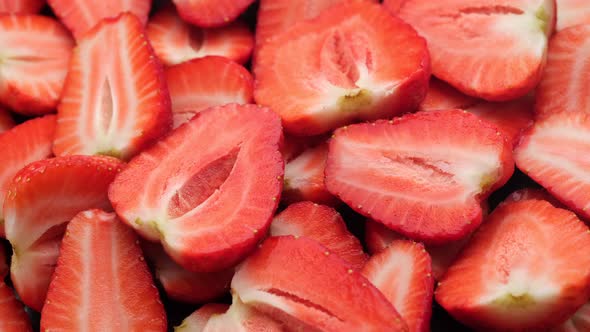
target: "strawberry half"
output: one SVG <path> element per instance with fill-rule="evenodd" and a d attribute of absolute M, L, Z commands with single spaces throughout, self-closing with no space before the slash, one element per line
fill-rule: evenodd
<path fill-rule="evenodd" d="M 221 314 L 210 316 L 202 331 L 205 332 L 226 332 L 230 331 L 251 332 L 281 332 L 285 331 L 282 325 L 268 316 L 241 302 L 238 296 L 233 296 L 233 300 L 231 305 L 227 311 Z M 191 330 L 191 332 L 198 331 L 196 330 Z"/>
<path fill-rule="evenodd" d="M 0 14 L 35 14 L 39 12 L 45 4 L 45 0 L 0 0 Z"/>
<path fill-rule="evenodd" d="M 4 282 L 0 280 L 0 331 L 5 332 L 31 332 L 33 331 L 29 317 L 25 311 L 23 305 L 17 300 L 13 291 Z"/>
<path fill-rule="evenodd" d="M 102 154 L 128 159 L 169 131 L 171 124 L 170 100 L 162 67 L 156 58 L 144 33 L 141 22 L 132 14 L 126 13 L 115 19 L 103 20 L 81 39 L 73 55 L 61 102 L 58 109 L 58 124 L 53 150 L 56 155 L 83 154 L 87 155 Z"/>
<path fill-rule="evenodd" d="M 481 201 L 495 189 L 503 185 L 513 173 L 512 147 L 493 126 L 464 111 L 451 110 L 436 112 L 420 112 L 392 120 L 353 125 L 336 130 L 330 143 L 325 182 L 329 191 L 337 196 L 358 212 L 379 222 L 409 238 L 434 244 L 442 244 L 461 239 L 478 227 L 482 219 Z"/>
<path fill-rule="evenodd" d="M 395 240 L 387 249 L 376 255 L 372 256 L 362 270 L 362 274 L 380 290 L 393 305 L 408 325 L 410 331 L 421 332 L 429 332 L 432 307 L 433 289 L 434 285 L 432 275 L 431 260 L 423 245 L 408 240 Z"/>
<path fill-rule="evenodd" d="M 243 64 L 247 62 L 251 55 L 254 44 L 254 39 L 252 33 L 244 22 L 236 21 L 224 27 L 205 29 L 192 26 L 181 19 L 173 7 L 168 6 L 157 12 L 149 21 L 146 32 L 158 56 L 165 65 L 175 65 L 193 59 L 213 55 L 222 56 Z"/>
<path fill-rule="evenodd" d="M 172 0 L 183 20 L 200 27 L 217 27 L 226 25 L 230 22 L 233 21 L 249 7 L 255 0 Z"/>
<path fill-rule="evenodd" d="M 4 204 L 4 212 L 6 237 L 11 243 L 13 250 L 11 266 L 11 278 L 22 301 L 39 312 L 42 307 L 59 252 L 59 245 L 67 223 L 79 212 L 91 208 L 111 209 L 107 196 L 107 188 L 123 164 L 116 159 L 109 157 L 87 156 L 70 156 L 43 160 L 29 164 L 17 173 L 9 186 Z"/>
<path fill-rule="evenodd" d="M 590 218 L 590 180 L 588 176 L 590 162 L 582 151 L 589 151 L 590 143 L 586 136 L 590 128 L 590 113 L 577 113 L 569 112 L 555 115 L 546 120 L 537 123 L 524 133 L 520 143 L 513 153 L 517 167 L 546 189 L 549 193 L 571 209 L 585 218 Z"/>
<path fill-rule="evenodd" d="M 546 70 L 537 89 L 535 110 L 537 119 L 542 120 L 547 118 L 554 114 L 563 112 L 568 113 L 590 113 L 590 98 L 586 92 L 590 85 L 584 72 L 587 64 L 585 60 L 590 56 L 590 51 L 587 50 L 587 45 L 590 45 L 590 24 L 576 26 L 557 32 L 550 41 Z"/>
<path fill-rule="evenodd" d="M 590 247 L 590 229 L 571 212 L 557 208 L 543 200 L 527 200 L 500 205 L 475 234 L 440 282 L 436 291 L 436 299 L 453 317 L 479 330 L 525 331 L 542 331 L 564 321 L 590 298 L 590 257 L 578 249 Z"/>
<path fill-rule="evenodd" d="M 4 216 L 2 204 L 4 201 L 8 188 L 15 174 L 25 166 L 30 163 L 52 156 L 52 143 L 56 125 L 56 118 L 53 114 L 40 118 L 32 119 L 25 122 L 0 135 L 0 151 L 2 151 L 3 163 L 0 172 L 0 237 L 5 237 L 4 226 Z"/>
<path fill-rule="evenodd" d="M 53 111 L 57 105 L 63 87 L 74 42 L 66 29 L 57 21 L 51 18 L 37 15 L 1 15 L 0 20 L 0 45 L 2 61 L 0 65 L 2 80 L 0 80 L 0 103 L 16 112 L 26 115 L 34 115 L 45 114 Z"/>
<path fill-rule="evenodd" d="M 1 134 L 6 131 L 7 131 L 13 127 L 14 127 L 15 123 L 10 113 L 6 110 L 2 108 L 0 108 L 0 134 Z"/>
<path fill-rule="evenodd" d="M 173 122 L 174 129 L 191 119 L 195 114 L 210 107 L 223 105 L 231 103 L 246 104 L 253 102 L 253 78 L 246 68 L 226 58 L 217 56 L 208 56 L 203 58 L 191 60 L 174 66 L 168 67 L 165 72 L 172 104 Z"/>
<path fill-rule="evenodd" d="M 332 253 L 339 257 L 356 269 L 360 270 L 367 261 L 367 257 L 358 239 L 348 231 L 342 218 L 338 212 L 331 207 L 320 205 L 310 202 L 299 202 L 291 205 L 275 217 L 271 225 L 270 232 L 270 236 L 275 236 L 292 235 L 296 237 L 303 236 L 318 242 L 325 247 Z"/>
<path fill-rule="evenodd" d="M 525 95 L 536 86 L 540 79 L 544 68 L 548 39 L 554 28 L 556 15 L 555 0 L 518 0 L 497 2 L 497 0 L 461 0 L 439 1 L 409 0 L 385 0 L 384 6 L 414 27 L 427 41 L 432 60 L 432 74 L 449 83 L 464 93 L 489 100 L 500 101 L 509 100 Z"/>
<path fill-rule="evenodd" d="M 160 245 L 148 242 L 144 242 L 142 246 L 144 252 L 149 261 L 152 263 L 155 271 L 155 276 L 162 286 L 168 297 L 174 300 L 189 303 L 204 303 L 218 298 L 229 292 L 232 277 L 234 273 L 233 269 L 223 270 L 218 272 L 208 273 L 202 273 L 190 272 L 186 270 L 173 261 L 164 251 Z"/>
<path fill-rule="evenodd" d="M 59 258 L 41 316 L 41 331 L 166 331 L 166 314 L 142 254 L 136 234 L 117 219 L 116 215 L 99 210 L 89 210 L 78 213 L 69 223 L 61 245 Z"/>
<path fill-rule="evenodd" d="M 279 117 L 270 110 L 254 105 L 230 105 L 210 108 L 198 114 L 155 145 L 132 160 L 110 187 L 109 196 L 115 209 L 121 218 L 147 239 L 161 242 L 166 252 L 178 263 L 188 270 L 198 272 L 215 272 L 231 267 L 243 259 L 264 235 L 270 225 L 282 189 L 284 166 L 279 149 L 282 132 Z"/>
<path fill-rule="evenodd" d="M 581 308 L 577 310 L 575 314 L 570 317 L 569 319 L 559 326 L 552 329 L 551 328 L 551 332 L 583 332 L 590 331 L 590 303 L 585 303 Z"/>
<path fill-rule="evenodd" d="M 324 181 L 324 171 L 328 154 L 328 143 L 323 143 L 304 151 L 292 160 L 287 163 L 285 167 L 285 180 L 282 198 L 284 202 L 291 203 L 301 201 L 310 201 L 321 204 L 334 205 L 338 204 L 338 199 L 335 197 L 326 189 Z"/>
<path fill-rule="evenodd" d="M 582 24 L 590 23 L 590 3 L 585 0 L 556 0 L 557 6 L 557 17 L 556 30 L 559 31 L 575 25 Z"/>
<path fill-rule="evenodd" d="M 304 136 L 317 135 L 351 122 L 389 117 L 415 109 L 425 95 L 430 74 L 429 59 L 425 41 L 406 23 L 384 11 L 379 5 L 362 1 L 355 1 L 350 3 L 331 7 L 313 20 L 300 23 L 262 45 L 257 55 L 254 70 L 256 82 L 255 97 L 256 102 L 270 107 L 281 115 L 285 129 L 293 134 Z"/>
<path fill-rule="evenodd" d="M 297 239 L 290 236 L 270 237 L 250 256 L 239 266 L 232 282 L 232 290 L 245 304 L 250 305 L 273 318 L 285 324 L 288 330 L 315 331 L 408 331 L 406 324 L 382 293 L 358 272 L 351 268 L 338 257 L 329 253 L 326 248 L 314 241 L 303 237 Z"/>
<path fill-rule="evenodd" d="M 140 20 L 142 25 L 146 24 L 151 5 L 151 0 L 102 0 L 98 1 L 76 0 L 47 0 L 56 15 L 68 28 L 77 40 L 79 40 L 103 19 L 116 17 L 125 12 L 129 12 L 135 16 Z M 112 45 L 110 44 L 101 44 L 104 45 Z"/>
<path fill-rule="evenodd" d="M 229 305 L 223 304 L 212 303 L 210 304 L 205 304 L 182 321 L 181 325 L 174 328 L 174 332 L 203 332 L 207 323 L 211 317 L 225 313 L 229 309 Z"/>

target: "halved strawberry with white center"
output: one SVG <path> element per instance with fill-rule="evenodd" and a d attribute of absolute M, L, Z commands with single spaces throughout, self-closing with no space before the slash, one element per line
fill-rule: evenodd
<path fill-rule="evenodd" d="M 23 302 L 39 312 L 42 307 L 59 252 L 59 245 L 67 223 L 79 212 L 91 208 L 111 209 L 107 196 L 107 188 L 123 164 L 115 158 L 94 156 L 70 156 L 43 160 L 28 165 L 17 173 L 9 186 L 4 204 L 4 212 L 6 237 L 14 248 L 11 264 L 11 274 L 14 285 Z"/>
<path fill-rule="evenodd" d="M 489 100 L 499 101 L 512 99 L 525 95 L 537 85 L 543 72 L 547 50 L 548 39 L 554 28 L 556 15 L 555 0 L 516 0 L 508 1 L 486 0 L 460 0 L 438 1 L 410 0 L 385 0 L 384 6 L 414 27 L 427 41 L 432 60 L 432 73 L 467 94 Z"/>
<path fill-rule="evenodd" d="M 461 239 L 480 225 L 482 218 L 481 201 L 495 189 L 503 185 L 513 173 L 512 147 L 493 126 L 464 111 L 449 110 L 437 112 L 422 112 L 387 121 L 352 125 L 338 129 L 330 142 L 325 182 L 329 190 L 358 212 L 379 222 L 409 238 L 434 244 L 441 244 Z"/>
<path fill-rule="evenodd" d="M 525 331 L 543 331 L 562 322 L 575 312 L 590 296 L 590 257 L 579 248 L 590 248 L 590 229 L 570 211 L 557 208 L 542 199 L 501 204 L 475 234 L 440 282 L 436 291 L 436 299 L 453 317 L 479 330 Z"/>
<path fill-rule="evenodd" d="M 142 25 L 146 24 L 151 5 L 151 0 L 102 0 L 98 1 L 76 0 L 47 0 L 56 15 L 68 28 L 77 40 L 79 40 L 103 19 L 116 17 L 123 12 L 129 12 L 133 14 L 140 20 Z"/>
<path fill-rule="evenodd" d="M 206 325 L 210 318 L 214 316 L 223 314 L 229 309 L 229 305 L 225 304 L 209 303 L 211 304 L 205 304 L 182 321 L 181 325 L 174 328 L 174 332 L 200 332 L 204 331 Z"/>
<path fill-rule="evenodd" d="M 61 102 L 58 109 L 58 125 L 53 149 L 56 155 L 92 154 L 103 154 L 128 159 L 169 131 L 171 124 L 170 100 L 162 67 L 156 58 L 143 30 L 141 23 L 134 15 L 126 13 L 115 19 L 105 19 L 81 39 L 73 55 Z"/>
<path fill-rule="evenodd" d="M 590 3 L 586 0 L 556 0 L 557 6 L 557 17 L 556 30 L 559 31 L 575 25 L 582 24 L 590 23 Z"/>
<path fill-rule="evenodd" d="M 29 317 L 25 311 L 23 305 L 16 298 L 12 289 L 1 280 L 0 281 L 0 331 L 5 332 L 31 332 L 33 331 Z"/>
<path fill-rule="evenodd" d="M 334 6 L 324 12 L 316 19 L 301 23 L 265 43 L 257 54 L 254 71 L 256 80 L 255 97 L 257 103 L 270 107 L 281 115 L 286 130 L 294 134 L 306 136 L 320 134 L 356 120 L 366 120 L 384 118 L 415 109 L 425 95 L 430 74 L 429 59 L 425 41 L 407 24 L 386 12 L 377 4 L 356 1 L 349 4 Z"/>
<path fill-rule="evenodd" d="M 410 331 L 419 332 L 430 332 L 430 319 L 432 312 L 433 284 L 431 260 L 423 245 L 407 240 L 396 240 L 384 251 L 371 257 L 362 270 L 362 274 L 378 288 L 394 306 L 407 324 Z"/>
<path fill-rule="evenodd" d="M 559 326 L 552 329 L 551 328 L 551 332 L 583 332 L 590 331 L 590 303 L 585 303 L 581 308 L 577 310 L 575 314 L 570 317 L 569 319 Z"/>
<path fill-rule="evenodd" d="M 191 60 L 174 66 L 168 67 L 165 72 L 172 104 L 173 122 L 173 127 L 176 128 L 189 120 L 197 113 L 207 108 L 231 103 L 246 104 L 253 102 L 253 79 L 250 73 L 242 66 L 224 57 L 214 56 L 208 56 L 203 58 Z"/>
<path fill-rule="evenodd" d="M 186 21 L 192 24 L 202 27 L 217 27 L 225 25 L 234 20 L 250 6 L 255 0 L 172 0 L 178 10 L 181 17 Z"/>
<path fill-rule="evenodd" d="M 169 255 L 186 269 L 198 272 L 214 272 L 233 266 L 245 257 L 265 234 L 278 204 L 283 181 L 284 164 L 279 149 L 282 132 L 279 118 L 272 110 L 253 105 L 228 104 L 224 106 L 209 108 L 178 128 L 165 138 L 133 159 L 110 187 L 109 197 L 119 216 L 147 239 L 161 242 Z"/>
<path fill-rule="evenodd" d="M 52 154 L 52 143 L 56 125 L 56 118 L 53 114 L 48 116 L 29 120 L 0 135 L 0 149 L 3 159 L 2 168 L 0 168 L 0 237 L 4 237 L 4 216 L 2 204 L 3 203 L 9 186 L 15 174 L 25 166 L 33 162 L 50 157 Z"/>
<path fill-rule="evenodd" d="M 19 113 L 27 115 L 35 115 L 48 113 L 54 110 L 60 97 L 66 76 L 74 42 L 66 29 L 57 21 L 51 18 L 37 15 L 2 15 L 0 19 L 0 77 L 0 103 Z"/>
<path fill-rule="evenodd" d="M 586 60 L 590 55 L 590 24 L 569 27 L 555 34 L 550 41 L 546 70 L 537 90 L 535 110 L 537 119 L 545 119 L 554 114 L 563 112 L 570 113 L 590 113 L 590 97 L 587 92 L 590 87 L 590 82 L 585 74 L 589 68 Z"/>
<path fill-rule="evenodd" d="M 143 242 L 142 247 L 144 252 L 149 261 L 153 264 L 156 279 L 158 279 L 168 297 L 177 301 L 188 303 L 204 303 L 218 298 L 229 292 L 232 277 L 234 273 L 233 269 L 222 270 L 218 272 L 206 273 L 190 272 L 186 270 L 173 261 L 164 251 L 160 245 L 148 242 Z"/>
<path fill-rule="evenodd" d="M 39 12 L 45 4 L 45 0 L 0 0 L 0 14 L 35 14 Z"/>
<path fill-rule="evenodd" d="M 158 293 L 143 257 L 136 234 L 117 219 L 116 214 L 97 210 L 86 210 L 76 215 L 68 225 L 61 247 L 59 258 L 42 313 L 41 324 L 41 331 L 166 331 L 166 315 Z"/>
<path fill-rule="evenodd" d="M 229 331 L 252 332 L 258 332 L 262 331 L 267 332 L 283 332 L 285 329 L 282 324 L 274 320 L 268 316 L 258 311 L 252 307 L 242 303 L 239 297 L 234 294 L 232 304 L 224 313 L 210 316 L 202 331 L 205 332 L 225 332 Z M 198 331 L 197 329 L 192 329 L 191 332 Z"/>
<path fill-rule="evenodd" d="M 571 209 L 585 218 L 590 218 L 590 160 L 585 152 L 590 150 L 590 141 L 587 136 L 590 129 L 590 113 L 579 113 L 565 112 L 553 116 L 536 124 L 523 134 L 520 144 L 515 150 L 514 156 L 517 167 L 546 189 L 556 198 Z"/>
<path fill-rule="evenodd" d="M 270 234 L 272 236 L 292 235 L 297 237 L 301 236 L 309 238 L 319 243 L 327 248 L 332 253 L 338 256 L 355 268 L 360 270 L 368 259 L 358 239 L 348 231 L 342 218 L 338 212 L 330 207 L 316 204 L 312 202 L 299 202 L 291 205 L 275 217 L 271 225 Z"/>
<path fill-rule="evenodd" d="M 15 123 L 10 113 L 6 109 L 2 108 L 0 108 L 0 134 L 14 127 Z"/>
<path fill-rule="evenodd" d="M 364 277 L 335 255 L 329 253 L 325 247 L 310 239 L 303 237 L 297 239 L 290 236 L 270 237 L 249 257 L 239 266 L 232 282 L 232 290 L 245 304 L 250 305 L 286 325 L 289 330 L 314 331 L 409 331 L 406 324 L 383 294 Z"/>
<path fill-rule="evenodd" d="M 242 64 L 247 62 L 251 55 L 254 44 L 254 38 L 252 33 L 244 22 L 237 21 L 223 27 L 205 29 L 192 26 L 181 19 L 173 7 L 169 6 L 157 12 L 150 20 L 147 26 L 146 31 L 156 53 L 165 65 L 175 65 L 193 59 L 212 55 L 223 56 Z"/>
<path fill-rule="evenodd" d="M 326 189 L 324 181 L 324 171 L 328 153 L 328 143 L 323 143 L 304 151 L 292 160 L 287 163 L 285 167 L 285 181 L 282 199 L 287 203 L 291 203 L 301 201 L 310 201 L 321 204 L 334 205 L 338 203 L 338 199 L 336 198 Z"/>

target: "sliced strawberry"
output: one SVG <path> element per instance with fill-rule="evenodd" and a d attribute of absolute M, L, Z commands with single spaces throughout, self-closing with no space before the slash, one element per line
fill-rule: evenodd
<path fill-rule="evenodd" d="M 342 218 L 338 212 L 330 207 L 309 202 L 299 202 L 291 205 L 275 217 L 271 225 L 270 234 L 272 236 L 292 235 L 297 237 L 301 236 L 309 238 L 319 243 L 355 268 L 360 270 L 367 261 L 367 256 L 364 252 L 362 246 L 357 238 L 348 231 Z"/>
<path fill-rule="evenodd" d="M 228 293 L 232 277 L 234 273 L 233 269 L 223 270 L 219 272 L 207 273 L 203 273 L 189 272 L 177 264 L 166 254 L 161 246 L 153 243 L 145 242 L 142 247 L 147 258 L 153 264 L 155 271 L 155 276 L 161 284 L 168 297 L 177 301 L 188 303 L 204 303 L 218 298 Z"/>
<path fill-rule="evenodd" d="M 436 292 L 436 300 L 455 318 L 479 330 L 525 331 L 541 331 L 562 322 L 575 312 L 590 296 L 590 257 L 578 249 L 590 246 L 590 229 L 571 212 L 557 208 L 545 201 L 535 199 L 500 205 L 475 234 L 440 282 Z"/>
<path fill-rule="evenodd" d="M 2 154 L 3 161 L 0 170 L 0 237 L 5 237 L 4 226 L 4 216 L 2 204 L 3 203 L 9 186 L 15 174 L 25 166 L 30 163 L 52 156 L 52 143 L 56 125 L 56 117 L 53 115 L 48 115 L 44 117 L 29 120 L 0 135 L 0 150 Z"/>
<path fill-rule="evenodd" d="M 324 181 L 324 171 L 328 153 L 328 143 L 322 143 L 319 145 L 308 149 L 286 164 L 284 177 L 285 183 L 282 198 L 284 202 L 291 203 L 301 201 L 310 201 L 321 204 L 334 205 L 338 204 L 338 199 L 335 197 L 326 189 Z"/>
<path fill-rule="evenodd" d="M 140 21 L 127 12 L 116 19 L 103 20 L 80 40 L 71 62 L 62 100 L 58 109 L 58 126 L 53 150 L 56 155 L 87 154 L 105 154 L 128 159 L 156 140 L 170 129 L 171 121 L 170 100 L 163 71 L 146 38 Z"/>
<path fill-rule="evenodd" d="M 590 24 L 576 26 L 560 31 L 553 36 L 550 43 L 546 70 L 537 90 L 535 110 L 537 119 L 545 119 L 554 114 L 563 112 L 570 113 L 590 113 L 590 99 L 587 93 L 590 83 L 584 73 L 588 69 L 586 59 L 590 54 L 586 47 L 590 44 Z"/>
<path fill-rule="evenodd" d="M 48 113 L 54 110 L 60 97 L 66 76 L 74 42 L 66 29 L 57 21 L 51 18 L 37 15 L 2 15 L 0 19 L 0 48 L 2 52 L 0 66 L 0 103 L 19 113 L 27 115 L 35 115 Z"/>
<path fill-rule="evenodd" d="M 166 331 L 166 316 L 156 288 L 143 257 L 136 234 L 129 228 L 119 221 L 114 213 L 109 213 L 99 210 L 86 210 L 76 215 L 68 225 L 60 250 L 59 258 L 42 313 L 41 324 L 41 331 Z"/>
<path fill-rule="evenodd" d="M 200 332 L 204 331 L 206 325 L 210 318 L 216 315 L 220 315 L 224 313 L 229 309 L 229 305 L 224 304 L 210 303 L 212 304 L 207 304 L 201 307 L 190 315 L 182 321 L 181 325 L 175 327 L 174 332 Z"/>
<path fill-rule="evenodd" d="M 268 332 L 281 332 L 285 331 L 282 325 L 268 316 L 249 306 L 248 306 L 241 302 L 238 296 L 234 296 L 232 303 L 227 311 L 218 315 L 212 315 L 208 320 L 202 331 L 205 332 L 225 332 L 230 331 L 253 332 L 257 332 L 261 331 Z M 193 332 L 197 330 L 190 330 Z"/>
<path fill-rule="evenodd" d="M 67 223 L 80 211 L 91 208 L 111 209 L 107 196 L 107 188 L 123 164 L 112 157 L 70 156 L 43 160 L 28 165 L 17 173 L 8 188 L 4 209 L 6 238 L 10 241 L 14 251 L 11 264 L 11 274 L 14 285 L 23 302 L 39 312 L 42 307 L 59 252 L 59 245 Z"/>
<path fill-rule="evenodd" d="M 175 128 L 188 121 L 197 113 L 207 108 L 231 103 L 246 104 L 253 102 L 253 79 L 248 70 L 236 63 L 226 58 L 217 56 L 208 56 L 203 58 L 191 60 L 168 68 L 165 71 L 172 104 L 173 120 L 173 127 Z"/>
<path fill-rule="evenodd" d="M 482 217 L 481 200 L 495 189 L 503 185 L 513 173 L 512 148 L 493 126 L 466 112 L 455 110 L 436 112 L 422 112 L 387 121 L 354 125 L 337 130 L 330 142 L 325 182 L 329 190 L 358 212 L 379 222 L 409 238 L 434 244 L 442 244 L 461 239 L 480 225 Z"/>
<path fill-rule="evenodd" d="M 300 155 L 306 150 L 318 145 L 327 140 L 326 135 L 314 136 L 296 136 L 285 134 L 283 144 L 281 150 L 285 162 L 289 162 L 291 161 Z"/>
<path fill-rule="evenodd" d="M 398 240 L 405 239 L 402 235 L 393 231 L 381 223 L 375 221 L 367 218 L 365 225 L 365 243 L 370 254 L 374 255 L 379 253 L 386 249 L 393 241 Z"/>
<path fill-rule="evenodd" d="M 123 12 L 129 12 L 133 14 L 140 20 L 142 25 L 146 24 L 151 5 L 151 0 L 102 0 L 98 1 L 78 0 L 47 0 L 56 15 L 68 28 L 77 40 L 80 39 L 103 19 L 116 17 Z M 111 44 L 101 44 L 105 46 Z"/>
<path fill-rule="evenodd" d="M 2 108 L 0 108 L 0 134 L 14 127 L 15 123 L 10 113 L 6 110 Z"/>
<path fill-rule="evenodd" d="M 575 314 L 570 317 L 567 321 L 557 327 L 551 329 L 551 332 L 585 332 L 590 331 L 590 303 L 585 303 L 581 308 L 577 310 Z"/>
<path fill-rule="evenodd" d="M 543 72 L 547 48 L 547 40 L 554 28 L 556 11 L 555 0 L 514 0 L 510 1 L 484 0 L 461 0 L 439 1 L 409 0 L 385 0 L 384 6 L 414 27 L 428 42 L 428 46 L 432 59 L 432 74 L 449 83 L 464 93 L 485 99 L 499 101 L 508 100 L 525 95 L 537 85 Z"/>
<path fill-rule="evenodd" d="M 384 11 L 379 5 L 360 1 L 353 1 L 352 3 L 334 6 L 324 12 L 314 20 L 301 23 L 264 44 L 258 52 L 254 69 L 256 81 L 255 98 L 258 103 L 270 107 L 281 115 L 286 130 L 294 134 L 306 136 L 320 134 L 356 120 L 366 120 L 384 118 L 415 109 L 425 95 L 429 76 L 429 58 L 425 42 L 409 25 Z"/>
<path fill-rule="evenodd" d="M 384 251 L 370 258 L 361 273 L 378 288 L 394 306 L 407 324 L 410 331 L 421 332 L 430 332 L 430 319 L 432 312 L 433 284 L 431 260 L 423 245 L 408 240 L 396 240 Z"/>
<path fill-rule="evenodd" d="M 31 332 L 33 331 L 30 320 L 22 304 L 17 300 L 13 291 L 4 282 L 0 280 L 0 331 L 5 332 Z"/>
<path fill-rule="evenodd" d="M 557 6 L 557 17 L 556 30 L 559 31 L 575 25 L 582 24 L 590 23 L 590 3 L 586 0 L 556 0 Z"/>
<path fill-rule="evenodd" d="M 464 94 L 459 91 L 447 83 L 433 77 L 430 81 L 426 96 L 418 108 L 419 111 L 434 111 L 452 109 L 463 109 L 465 110 L 481 102 L 481 100 Z"/>
<path fill-rule="evenodd" d="M 173 7 L 168 6 L 157 12 L 150 20 L 147 26 L 147 34 L 158 56 L 165 65 L 175 65 L 193 59 L 212 55 L 223 56 L 242 64 L 247 62 L 251 55 L 254 44 L 254 39 L 252 33 L 244 22 L 237 21 L 224 27 L 205 29 L 192 26 L 181 19 Z"/>
<path fill-rule="evenodd" d="M 590 180 L 588 173 L 590 162 L 585 153 L 580 152 L 590 150 L 590 142 L 587 138 L 590 127 L 590 113 L 574 113 L 570 112 L 555 115 L 544 121 L 538 122 L 525 133 L 514 154 L 517 167 L 546 189 L 549 193 L 571 209 L 585 218 L 590 218 Z"/>
<path fill-rule="evenodd" d="M 286 325 L 288 330 L 313 331 L 408 331 L 406 324 L 382 293 L 358 272 L 351 268 L 338 257 L 329 253 L 326 248 L 314 241 L 303 237 L 297 239 L 290 236 L 270 237 L 247 259 L 239 266 L 232 282 L 232 290 L 245 304 L 250 305 Z"/>
<path fill-rule="evenodd" d="M 198 272 L 213 272 L 231 267 L 243 259 L 264 235 L 270 225 L 282 189 L 284 166 L 279 148 L 282 132 L 279 117 L 271 110 L 254 105 L 231 105 L 210 108 L 198 114 L 188 122 L 178 128 L 167 137 L 132 160 L 124 171 L 115 180 L 109 191 L 109 196 L 115 209 L 124 221 L 133 227 L 145 238 L 162 243 L 166 252 L 178 263 L 188 270 Z"/>
<path fill-rule="evenodd" d="M 45 0 L 0 0 L 0 14 L 36 14 L 42 9 L 45 4 Z"/>
<path fill-rule="evenodd" d="M 226 25 L 230 22 L 233 21 L 249 7 L 255 0 L 172 0 L 183 20 L 200 27 L 217 27 Z"/>

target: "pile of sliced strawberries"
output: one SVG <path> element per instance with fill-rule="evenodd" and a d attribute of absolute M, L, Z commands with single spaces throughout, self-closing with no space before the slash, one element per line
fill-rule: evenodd
<path fill-rule="evenodd" d="M 184 331 L 188 332 L 371 331 L 523 331 L 590 332 L 590 150 L 590 0 L 243 0 L 0 0 L 0 253 L 0 331 Z"/>

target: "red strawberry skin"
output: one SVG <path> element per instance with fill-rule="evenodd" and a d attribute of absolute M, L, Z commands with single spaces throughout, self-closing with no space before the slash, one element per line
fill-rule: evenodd
<path fill-rule="evenodd" d="M 0 331 L 5 332 L 32 332 L 33 330 L 31 326 L 30 320 L 22 304 L 15 297 L 13 290 L 8 287 L 3 281 L 0 281 Z"/>
<path fill-rule="evenodd" d="M 87 156 L 69 156 L 43 160 L 29 164 L 17 173 L 9 186 L 4 204 L 4 212 L 6 237 L 10 242 L 14 251 L 11 263 L 11 278 L 20 297 L 25 304 L 39 312 L 42 308 L 59 253 L 59 245 L 67 223 L 80 211 L 91 208 L 111 209 L 107 195 L 107 188 L 123 165 L 119 160 L 109 157 Z"/>
<path fill-rule="evenodd" d="M 69 223 L 61 246 L 59 258 L 42 313 L 41 324 L 41 331 L 91 331 L 166 331 L 166 315 L 141 250 L 136 234 L 129 228 L 119 221 L 114 213 L 109 213 L 99 210 L 88 210 L 80 213 Z"/>
<path fill-rule="evenodd" d="M 0 0 L 0 14 L 35 14 L 39 12 L 45 4 L 45 0 Z"/>
<path fill-rule="evenodd" d="M 225 25 L 234 20 L 254 2 L 254 0 L 172 0 L 176 6 L 181 17 L 186 21 L 197 26 L 204 27 L 217 27 Z"/>

